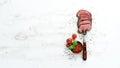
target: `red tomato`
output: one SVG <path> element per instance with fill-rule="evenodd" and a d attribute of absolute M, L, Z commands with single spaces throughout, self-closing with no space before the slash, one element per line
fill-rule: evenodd
<path fill-rule="evenodd" d="M 66 39 L 67 45 L 71 45 L 72 43 L 72 38 L 68 38 L 67 41 Z"/>
<path fill-rule="evenodd" d="M 69 47 L 70 46 L 67 42 L 66 45 L 66 47 Z"/>
<path fill-rule="evenodd" d="M 77 34 L 73 34 L 72 37 L 73 40 L 77 38 Z"/>

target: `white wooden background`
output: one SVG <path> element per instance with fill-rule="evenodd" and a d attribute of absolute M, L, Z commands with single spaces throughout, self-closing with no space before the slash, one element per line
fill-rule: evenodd
<path fill-rule="evenodd" d="M 120 44 L 119 39 L 120 41 L 120 19 L 119 21 L 120 15 L 119 0 L 0 0 L 0 68 L 120 68 Z M 74 57 L 70 58 L 71 56 L 67 55 L 65 52 L 65 44 L 66 38 L 71 37 L 72 33 L 77 33 L 76 20 L 77 22 L 76 14 L 79 9 L 85 9 L 91 12 L 93 16 L 93 24 L 92 29 L 88 34 L 86 38 L 87 38 L 88 57 L 87 61 L 84 62 L 81 57 L 81 54 L 75 55 Z M 81 41 L 81 35 L 76 39 Z"/>

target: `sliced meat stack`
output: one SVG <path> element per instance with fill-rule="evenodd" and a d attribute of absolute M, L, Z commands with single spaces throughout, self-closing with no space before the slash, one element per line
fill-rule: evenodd
<path fill-rule="evenodd" d="M 92 17 L 91 13 L 86 10 L 80 10 L 76 13 L 78 14 L 76 15 L 78 18 L 77 27 L 78 25 L 78 32 L 81 33 L 84 31 L 88 31 L 91 30 L 92 22 Z"/>

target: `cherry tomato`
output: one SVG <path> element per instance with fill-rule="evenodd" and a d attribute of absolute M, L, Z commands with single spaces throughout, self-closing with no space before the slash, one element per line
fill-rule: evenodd
<path fill-rule="evenodd" d="M 66 47 L 69 47 L 71 45 L 67 43 L 66 42 Z"/>
<path fill-rule="evenodd" d="M 68 38 L 66 41 L 68 45 L 71 45 L 72 43 L 72 38 Z"/>
<path fill-rule="evenodd" d="M 77 38 L 77 34 L 73 34 L 72 37 L 73 40 Z"/>

